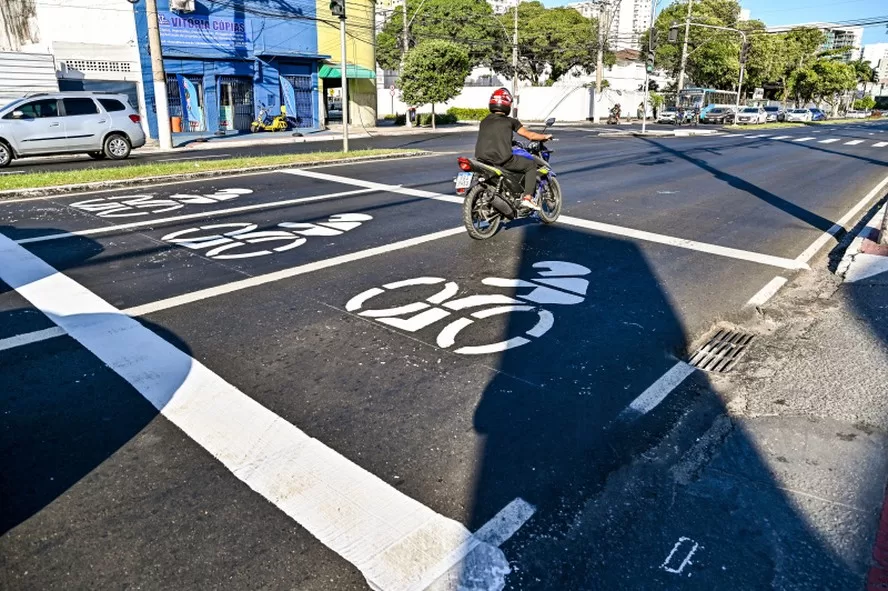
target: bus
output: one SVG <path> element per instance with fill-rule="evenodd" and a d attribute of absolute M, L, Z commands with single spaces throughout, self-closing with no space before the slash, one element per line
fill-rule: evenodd
<path fill-rule="evenodd" d="M 687 87 L 678 92 L 678 97 L 677 106 L 687 109 L 699 108 L 701 115 L 705 114 L 710 108 L 719 107 L 732 107 L 736 105 L 737 94 L 736 92 L 694 87 Z"/>

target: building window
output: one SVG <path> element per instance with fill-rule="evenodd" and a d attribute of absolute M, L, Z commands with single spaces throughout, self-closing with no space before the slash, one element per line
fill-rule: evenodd
<path fill-rule="evenodd" d="M 68 69 L 75 70 L 83 72 L 87 71 L 102 72 L 114 72 L 127 73 L 132 71 L 130 62 L 118 62 L 95 60 L 67 60 L 64 62 Z"/>

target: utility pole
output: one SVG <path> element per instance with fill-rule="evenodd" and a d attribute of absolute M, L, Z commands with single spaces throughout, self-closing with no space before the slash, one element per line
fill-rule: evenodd
<path fill-rule="evenodd" d="M 402 47 L 400 67 L 400 74 L 403 75 L 405 61 L 407 53 L 409 49 L 408 34 L 407 2 L 407 0 L 404 0 L 402 15 L 403 30 L 402 31 Z M 412 123 L 410 119 L 409 106 L 408 106 L 405 118 L 407 128 L 412 127 Z"/>
<path fill-rule="evenodd" d="M 518 117 L 518 104 L 519 102 L 517 98 L 518 78 L 518 5 L 520 0 L 515 0 L 514 11 L 514 27 L 513 32 L 512 55 L 513 78 L 512 79 L 512 93 L 514 105 L 514 111 L 512 116 L 516 118 Z"/>
<path fill-rule="evenodd" d="M 684 87 L 684 82 L 687 59 L 688 42 L 691 18 L 692 14 L 692 6 L 693 0 L 688 0 L 688 9 L 685 24 L 685 29 L 679 76 L 678 80 L 677 89 L 680 92 Z"/>
<path fill-rule="evenodd" d="M 341 109 L 342 113 L 343 133 L 342 144 L 343 142 L 343 153 L 349 152 L 348 134 L 349 116 L 349 103 L 347 73 L 346 44 L 346 22 L 344 14 L 340 18 L 340 35 L 341 57 L 341 65 L 342 105 Z"/>
<path fill-rule="evenodd" d="M 600 123 L 600 113 L 598 107 L 601 101 L 602 80 L 604 35 L 602 25 L 606 20 L 606 14 L 607 0 L 602 0 L 599 2 L 598 19 L 597 54 L 596 63 L 596 80 L 595 103 L 593 110 L 593 123 Z"/>
<path fill-rule="evenodd" d="M 161 149 L 167 150 L 172 149 L 172 142 L 167 93 L 166 79 L 163 62 L 162 50 L 157 11 L 156 0 L 146 0 L 146 9 L 148 24 L 148 35 L 149 51 L 151 58 L 154 95 L 157 121 L 158 137 Z"/>
<path fill-rule="evenodd" d="M 655 48 L 654 38 L 655 32 L 654 22 L 655 18 L 655 2 L 651 0 L 651 22 L 649 30 L 649 59 L 650 65 L 646 64 L 645 73 L 642 126 L 642 134 L 646 133 L 646 124 L 649 101 L 650 78 L 653 68 L 653 59 Z"/>

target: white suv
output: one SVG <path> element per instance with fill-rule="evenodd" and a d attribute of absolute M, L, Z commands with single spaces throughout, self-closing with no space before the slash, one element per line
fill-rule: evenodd
<path fill-rule="evenodd" d="M 129 105 L 126 95 L 83 92 L 38 93 L 0 107 L 0 168 L 8 165 L 14 158 L 77 153 L 86 153 L 94 159 L 123 159 L 129 156 L 131 149 L 143 146 L 146 141 L 139 114 Z"/>

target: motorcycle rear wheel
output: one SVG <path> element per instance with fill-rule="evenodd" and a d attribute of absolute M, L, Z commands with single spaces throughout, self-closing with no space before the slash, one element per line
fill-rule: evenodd
<path fill-rule="evenodd" d="M 489 204 L 484 204 L 481 200 L 489 189 L 481 185 L 476 185 L 467 194 L 463 203 L 463 219 L 464 225 L 470 237 L 476 240 L 484 240 L 493 236 L 498 230 L 503 217 Z"/>
<path fill-rule="evenodd" d="M 544 185 L 544 189 L 540 194 L 540 202 L 541 208 L 538 214 L 541 221 L 546 224 L 550 224 L 556 221 L 560 215 L 562 207 L 562 191 L 556 178 L 549 178 Z"/>

